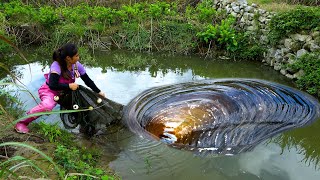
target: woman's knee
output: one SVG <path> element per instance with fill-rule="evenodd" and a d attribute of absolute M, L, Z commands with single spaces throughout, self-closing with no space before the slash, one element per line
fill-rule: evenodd
<path fill-rule="evenodd" d="M 41 104 L 40 102 L 41 106 L 44 110 L 45 111 L 50 111 L 55 107 L 57 103 L 53 102 L 41 102 Z"/>

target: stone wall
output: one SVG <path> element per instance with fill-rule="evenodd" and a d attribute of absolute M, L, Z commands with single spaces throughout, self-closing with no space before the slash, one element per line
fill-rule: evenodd
<path fill-rule="evenodd" d="M 250 31 L 257 32 L 258 30 L 261 34 L 260 38 L 260 42 L 268 47 L 267 53 L 264 54 L 264 58 L 262 61 L 273 67 L 275 70 L 279 71 L 284 75 L 289 78 L 294 79 L 299 78 L 303 74 L 303 70 L 294 71 L 286 66 L 287 64 L 291 64 L 295 62 L 297 58 L 309 52 L 320 51 L 320 31 L 315 31 L 308 34 L 292 34 L 286 37 L 280 41 L 276 47 L 271 46 L 268 41 L 267 36 L 269 32 L 268 24 L 275 13 L 266 11 L 258 7 L 258 5 L 254 4 L 249 5 L 246 0 L 213 0 L 215 7 L 218 11 L 225 10 L 227 13 L 232 15 L 237 18 L 237 27 Z"/>

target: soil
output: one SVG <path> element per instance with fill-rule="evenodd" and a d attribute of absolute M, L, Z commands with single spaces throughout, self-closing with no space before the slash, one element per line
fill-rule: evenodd
<path fill-rule="evenodd" d="M 14 146 L 0 146 L 0 162 L 3 162 L 8 159 L 14 157 L 21 156 L 28 159 L 36 160 L 38 161 L 32 161 L 39 167 L 47 174 L 50 179 L 54 179 L 57 178 L 57 174 L 51 163 L 47 161 L 39 154 L 30 149 L 22 147 Z M 48 142 L 40 136 L 36 134 L 28 133 L 30 134 L 22 134 L 18 133 L 13 129 L 5 128 L 5 130 L 1 132 L 0 137 L 0 143 L 11 142 L 18 142 L 29 145 L 47 154 L 52 154 L 55 149 L 55 145 Z M 45 178 L 46 176 L 41 173 L 30 166 L 26 164 L 28 167 L 24 166 L 23 168 L 19 168 L 19 167 L 13 170 L 19 174 L 20 178 L 27 178 L 32 177 Z M 13 175 L 9 175 L 7 179 L 15 179 L 18 178 Z"/>

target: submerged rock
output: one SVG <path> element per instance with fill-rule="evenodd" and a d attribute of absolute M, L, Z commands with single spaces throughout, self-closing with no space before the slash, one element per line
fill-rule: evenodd
<path fill-rule="evenodd" d="M 161 141 L 173 147 L 193 151 L 198 153 L 229 154 L 235 154 L 250 150 L 264 140 L 282 132 L 309 124 L 319 118 L 320 105 L 316 99 L 309 95 L 293 88 L 275 83 L 260 80 L 250 79 L 216 79 L 170 85 L 152 88 L 143 92 L 132 100 L 124 109 L 124 120 L 130 130 L 140 136 Z"/>

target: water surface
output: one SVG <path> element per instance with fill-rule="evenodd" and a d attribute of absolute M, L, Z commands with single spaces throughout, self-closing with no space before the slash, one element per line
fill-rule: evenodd
<path fill-rule="evenodd" d="M 160 142 L 146 139 L 132 133 L 124 127 L 112 127 L 109 134 L 95 140 L 103 146 L 103 154 L 110 159 L 109 165 L 124 179 L 166 179 L 183 180 L 187 179 L 250 180 L 260 179 L 295 180 L 305 179 L 312 180 L 320 180 L 320 174 L 318 162 L 320 153 L 320 143 L 317 139 L 320 135 L 320 122 L 318 120 L 310 126 L 293 130 L 261 143 L 253 151 L 232 156 L 196 156 L 190 152 L 171 148 Z M 206 60 L 196 57 L 153 55 L 136 54 L 121 51 L 96 54 L 97 61 L 95 65 L 87 68 L 87 73 L 106 94 L 108 98 L 124 105 L 140 93 L 147 89 L 158 86 L 206 79 L 223 78 L 252 78 L 265 80 L 290 86 L 294 86 L 289 80 L 273 69 L 258 62 L 237 62 L 230 60 Z M 47 63 L 36 62 L 31 64 L 32 75 L 30 74 L 28 65 L 21 65 L 16 68 L 22 75 L 22 81 L 37 98 L 37 90 L 44 81 L 43 74 L 48 71 Z M 129 58 L 153 59 L 158 63 L 150 68 L 128 69 L 118 64 L 113 64 L 118 57 Z M 26 110 L 37 104 L 30 97 L 21 92 L 20 99 L 25 102 Z M 58 116 L 50 116 L 45 120 L 51 122 L 57 121 Z M 84 85 L 82 81 L 78 80 L 79 84 Z M 43 117 L 37 121 L 46 119 Z"/>

